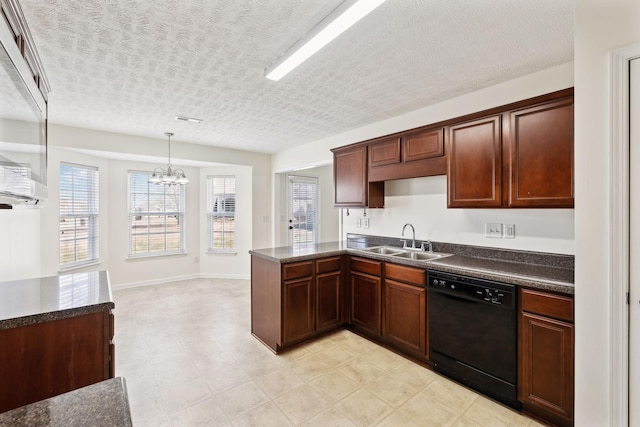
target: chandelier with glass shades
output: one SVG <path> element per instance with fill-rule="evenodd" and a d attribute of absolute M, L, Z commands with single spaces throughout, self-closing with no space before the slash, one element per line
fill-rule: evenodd
<path fill-rule="evenodd" d="M 190 182 L 182 169 L 172 169 L 171 162 L 171 138 L 174 134 L 170 132 L 165 132 L 165 134 L 168 138 L 169 153 L 168 158 L 168 165 L 166 170 L 160 167 L 155 168 L 152 175 L 148 181 L 149 183 L 169 185 L 184 185 Z"/>

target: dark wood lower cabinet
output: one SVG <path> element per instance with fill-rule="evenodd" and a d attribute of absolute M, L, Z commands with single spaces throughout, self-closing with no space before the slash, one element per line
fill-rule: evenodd
<path fill-rule="evenodd" d="M 519 374 L 518 381 L 519 399 L 523 404 L 523 411 L 560 426 L 573 426 L 574 390 L 574 334 L 573 315 L 573 299 L 563 296 L 559 296 L 524 289 L 521 293 L 522 310 L 519 321 Z"/>
<path fill-rule="evenodd" d="M 342 298 L 341 292 L 342 272 L 337 270 L 336 272 L 317 275 L 315 286 L 316 314 L 315 325 L 317 331 L 323 331 L 338 327 L 342 322 L 341 298 Z"/>
<path fill-rule="evenodd" d="M 289 344 L 296 341 L 310 337 L 314 332 L 313 293 L 313 278 L 310 277 L 299 280 L 283 282 L 283 345 Z"/>
<path fill-rule="evenodd" d="M 384 295 L 385 303 L 383 336 L 390 342 L 399 348 L 423 357 L 426 353 L 426 293 L 425 288 L 386 279 L 384 286 Z"/>
<path fill-rule="evenodd" d="M 381 278 L 376 276 L 352 271 L 350 279 L 350 324 L 370 334 L 379 336 L 381 332 L 381 296 L 382 292 L 381 285 Z"/>
<path fill-rule="evenodd" d="M 0 412 L 6 411 L 105 380 L 114 377 L 113 366 L 114 355 L 113 336 L 113 314 L 108 310 L 7 329 L 0 330 Z"/>

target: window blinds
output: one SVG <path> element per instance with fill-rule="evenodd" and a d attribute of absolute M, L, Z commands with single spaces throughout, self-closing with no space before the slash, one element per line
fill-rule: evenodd
<path fill-rule="evenodd" d="M 60 224 L 59 233 L 60 255 L 60 268 L 69 268 L 98 261 L 99 255 L 99 176 L 97 168 L 88 166 L 60 163 L 59 178 Z"/>
<path fill-rule="evenodd" d="M 207 212 L 208 234 L 208 251 L 212 252 L 227 251 L 231 251 L 235 249 L 235 224 L 236 202 L 236 181 L 234 176 L 209 176 L 207 179 Z"/>
<path fill-rule="evenodd" d="M 184 224 L 185 202 L 185 187 L 181 185 L 166 185 L 152 184 L 148 182 L 150 176 L 150 172 L 139 172 L 129 171 L 128 176 L 128 190 L 129 240 L 129 256 L 142 256 L 184 253 Z"/>
<path fill-rule="evenodd" d="M 307 243 L 311 243 L 317 241 L 317 224 L 318 202 L 318 179 L 313 177 L 289 176 L 289 192 L 290 196 L 289 205 L 292 229 L 291 242 L 293 245 Z"/>

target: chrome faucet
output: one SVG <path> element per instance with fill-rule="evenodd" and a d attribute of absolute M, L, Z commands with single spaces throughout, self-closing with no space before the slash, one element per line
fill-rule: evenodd
<path fill-rule="evenodd" d="M 402 233 L 403 238 L 404 236 L 405 230 L 407 226 L 410 226 L 412 230 L 412 243 L 411 248 L 416 248 L 415 243 L 415 230 L 413 225 L 409 223 L 407 223 L 403 226 Z M 404 245 L 404 247 L 406 247 L 406 239 Z"/>
<path fill-rule="evenodd" d="M 423 241 L 421 245 L 421 249 L 422 251 L 426 251 L 428 247 L 428 252 L 431 253 L 433 252 L 433 249 L 431 240 L 427 240 L 429 241 Z"/>

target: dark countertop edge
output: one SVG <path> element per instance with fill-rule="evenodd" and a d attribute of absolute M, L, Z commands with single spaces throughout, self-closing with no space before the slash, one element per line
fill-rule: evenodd
<path fill-rule="evenodd" d="M 275 257 L 256 251 L 249 251 L 250 254 L 273 262 L 284 263 L 310 260 L 328 256 L 347 254 L 372 259 L 415 267 L 459 274 L 472 274 L 477 277 L 489 280 L 494 280 L 521 286 L 565 294 L 570 295 L 574 295 L 575 291 L 575 287 L 574 283 L 553 280 L 534 276 L 520 275 L 509 272 L 502 272 L 498 270 L 488 269 L 469 268 L 439 264 L 437 260 L 427 262 L 397 258 L 390 259 L 389 256 L 364 252 L 358 249 L 346 248 L 338 250 L 285 257 Z M 556 267 L 546 267 L 549 268 L 558 268 Z"/>
<path fill-rule="evenodd" d="M 51 426 L 58 427 L 70 425 L 105 425 L 123 427 L 133 427 L 131 413 L 125 379 L 121 376 L 96 383 L 11 410 L 0 414 L 0 425 L 33 426 Z M 58 417 L 54 420 L 49 418 L 52 410 L 57 414 L 64 413 L 64 420 Z"/>
<path fill-rule="evenodd" d="M 105 310 L 106 309 L 114 309 L 116 304 L 112 301 L 102 303 L 49 312 L 35 314 L 0 320 L 0 330 L 4 330 L 24 326 L 73 317 Z"/>

